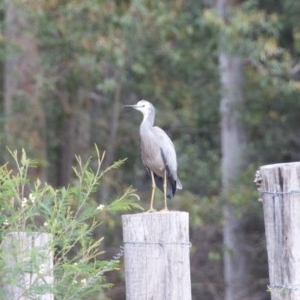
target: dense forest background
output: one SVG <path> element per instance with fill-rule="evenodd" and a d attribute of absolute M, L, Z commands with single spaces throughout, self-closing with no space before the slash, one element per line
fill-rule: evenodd
<path fill-rule="evenodd" d="M 39 166 L 32 175 L 57 187 L 66 186 L 73 181 L 72 166 L 76 154 L 86 159 L 93 154 L 95 143 L 105 154 L 104 168 L 121 159 L 127 159 L 122 166 L 106 175 L 97 194 L 97 202 L 105 204 L 130 186 L 137 189 L 144 207 L 148 207 L 150 180 L 142 164 L 139 153 L 139 125 L 142 115 L 122 108 L 124 104 L 133 104 L 142 98 L 151 101 L 157 108 L 156 124 L 165 129 L 172 138 L 177 150 L 180 178 L 184 187 L 169 204 L 171 210 L 184 210 L 190 212 L 191 266 L 193 300 L 269 300 L 267 263 L 261 202 L 252 181 L 256 170 L 264 164 L 299 160 L 300 62 L 300 3 L 293 0 L 240 1 L 236 0 L 87 0 L 11 0 L 1 2 L 0 65 L 1 144 L 0 159 L 3 164 L 8 160 L 6 147 L 13 149 L 24 148 L 29 156 L 37 160 Z M 94 233 L 105 236 L 105 256 L 111 257 L 120 250 L 122 243 L 120 215 L 107 215 L 101 232 Z M 106 299 L 117 300 L 125 299 L 122 266 L 121 271 L 109 275 L 108 280 L 114 283 L 114 287 L 106 292 Z"/>

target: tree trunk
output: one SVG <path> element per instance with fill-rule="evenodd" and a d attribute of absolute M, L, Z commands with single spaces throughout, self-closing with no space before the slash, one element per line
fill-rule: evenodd
<path fill-rule="evenodd" d="M 61 186 L 65 186 L 69 185 L 72 179 L 72 168 L 74 161 L 75 155 L 80 156 L 84 164 L 87 161 L 91 154 L 91 122 L 92 124 L 90 113 L 90 100 L 86 98 L 86 93 L 83 89 L 79 89 L 74 96 L 66 95 L 63 101 L 64 117 L 61 144 L 61 158 L 59 175 L 60 174 L 58 185 Z"/>
<path fill-rule="evenodd" d="M 61 148 L 61 155 L 59 175 L 58 186 L 68 186 L 70 182 L 72 174 L 72 165 L 75 153 L 75 141 L 76 137 L 75 134 L 76 120 L 76 116 L 75 111 L 68 113 L 64 116 L 62 133 Z"/>
<path fill-rule="evenodd" d="M 114 162 L 115 158 L 115 153 L 117 145 L 117 136 L 119 128 L 119 123 L 121 107 L 120 101 L 121 103 L 122 81 L 122 75 L 118 75 L 120 76 L 116 79 L 118 84 L 117 85 L 114 95 L 112 110 L 112 114 L 110 122 L 110 129 L 108 143 L 105 148 L 106 155 L 103 167 L 104 169 L 110 166 Z M 107 173 L 104 179 L 104 182 L 100 191 L 101 195 L 100 194 L 101 203 L 106 203 L 109 197 L 111 186 L 111 182 L 113 182 L 113 178 L 114 174 L 112 173 L 109 174 Z"/>
<path fill-rule="evenodd" d="M 87 96 L 87 92 L 83 89 L 79 89 L 78 94 L 78 105 L 76 117 L 76 123 L 75 154 L 80 156 L 83 162 L 87 161 L 91 155 L 91 131 L 92 123 L 90 111 L 91 109 L 91 100 Z"/>
<path fill-rule="evenodd" d="M 220 68 L 223 91 L 221 106 L 222 130 L 222 174 L 223 194 L 226 200 L 236 187 L 241 173 L 244 169 L 247 158 L 245 143 L 246 142 L 245 135 L 237 108 L 243 99 L 242 89 L 243 79 L 243 61 L 239 58 L 233 58 L 221 52 L 220 57 Z M 243 248 L 245 244 L 245 238 L 243 230 L 243 219 L 239 214 L 239 208 L 227 201 L 224 207 L 224 223 L 223 232 L 225 248 L 224 263 L 224 274 L 226 285 L 225 300 L 239 300 L 246 299 L 248 293 L 247 288 L 247 282 L 249 278 L 247 267 L 247 256 Z"/>
<path fill-rule="evenodd" d="M 46 179 L 46 172 L 44 166 L 46 159 L 46 146 L 44 137 L 45 133 L 45 116 L 41 101 L 40 88 L 37 81 L 39 75 L 41 75 L 41 69 L 38 62 L 39 54 L 35 32 L 36 27 L 34 22 L 28 15 L 26 11 L 19 7 L 12 1 L 7 1 L 6 9 L 5 32 L 7 40 L 4 87 L 5 91 L 4 102 L 5 118 L 5 129 L 7 145 L 11 148 L 24 148 L 29 156 L 40 162 L 38 168 L 34 170 L 32 175 L 40 178 L 42 181 Z"/>
<path fill-rule="evenodd" d="M 247 268 L 247 254 L 244 249 L 245 243 L 245 234 L 243 230 L 243 218 L 241 217 L 239 208 L 232 204 L 228 201 L 231 193 L 233 193 L 236 187 L 247 162 L 246 135 L 243 126 L 239 109 L 243 100 L 243 59 L 227 53 L 222 49 L 226 41 L 221 40 L 220 45 L 219 62 L 222 91 L 222 98 L 220 108 L 222 129 L 221 127 L 222 151 L 222 177 L 223 195 L 225 199 L 224 212 L 224 220 L 223 235 L 225 248 L 224 259 L 225 300 L 239 300 L 248 299 L 249 293 L 248 285 L 249 275 L 249 271 Z M 219 15 L 223 18 L 227 17 L 227 10 L 230 3 L 225 0 L 220 0 L 216 2 Z"/>

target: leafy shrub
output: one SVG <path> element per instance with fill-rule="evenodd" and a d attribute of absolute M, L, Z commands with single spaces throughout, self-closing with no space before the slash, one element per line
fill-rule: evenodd
<path fill-rule="evenodd" d="M 24 296 L 28 299 L 39 299 L 39 296 L 51 293 L 58 299 L 81 299 L 101 292 L 103 288 L 107 288 L 111 286 L 104 278 L 105 273 L 118 268 L 119 259 L 122 255 L 122 251 L 110 260 L 100 260 L 103 252 L 100 246 L 103 238 L 98 239 L 94 238 L 94 232 L 102 223 L 102 216 L 111 211 L 125 211 L 140 207 L 135 201 L 138 197 L 131 188 L 127 189 L 123 195 L 108 205 L 99 204 L 94 198 L 94 194 L 106 172 L 113 168 L 119 167 L 122 161 L 117 162 L 105 170 L 100 169 L 105 155 L 100 156 L 98 149 L 96 148 L 97 155 L 96 160 L 90 159 L 87 163 L 83 163 L 80 157 L 77 157 L 77 165 L 73 168 L 75 180 L 73 185 L 57 189 L 30 176 L 35 166 L 35 161 L 28 158 L 24 150 L 21 154 L 16 151 L 9 151 L 16 166 L 12 169 L 8 163 L 0 167 L 0 195 L 1 199 L 0 222 L 1 229 L 0 237 L 2 242 L 7 236 L 13 232 L 33 233 L 50 233 L 49 251 L 54 252 L 54 263 L 50 269 L 44 265 L 45 257 L 43 259 L 34 246 L 26 255 L 30 260 L 30 270 L 28 270 L 28 260 L 21 259 L 12 264 L 7 260 L 7 251 L 0 251 L 0 273 L 3 286 L 10 284 L 22 286 Z M 37 278 L 29 284 L 24 284 L 21 280 L 29 273 L 37 274 Z M 10 297 L 4 288 L 0 288 L 1 300 Z M 54 281 L 50 283 L 48 279 L 49 274 L 54 274 Z"/>

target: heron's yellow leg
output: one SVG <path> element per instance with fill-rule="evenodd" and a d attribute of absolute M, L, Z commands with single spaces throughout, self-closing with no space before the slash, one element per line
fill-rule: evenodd
<path fill-rule="evenodd" d="M 151 173 L 152 185 L 152 190 L 150 203 L 150 207 L 148 211 L 146 212 L 153 212 L 156 210 L 153 207 L 153 203 L 154 197 L 156 186 L 154 178 L 153 172 L 149 172 Z"/>
<path fill-rule="evenodd" d="M 164 173 L 164 181 L 163 185 L 164 197 L 164 208 L 161 210 L 165 211 L 168 211 L 167 204 L 167 172 L 165 168 Z"/>

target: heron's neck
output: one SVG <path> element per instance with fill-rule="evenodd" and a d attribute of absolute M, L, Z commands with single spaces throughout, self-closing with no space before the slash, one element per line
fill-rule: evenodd
<path fill-rule="evenodd" d="M 143 121 L 141 121 L 149 124 L 152 126 L 154 125 L 155 117 L 155 112 L 153 111 L 148 111 L 143 117 Z"/>
<path fill-rule="evenodd" d="M 151 113 L 149 114 L 145 114 L 143 117 L 142 124 L 141 122 L 140 129 L 142 131 L 147 131 L 149 129 L 153 127 L 155 119 L 155 113 Z"/>

